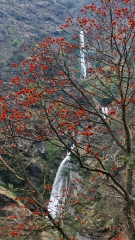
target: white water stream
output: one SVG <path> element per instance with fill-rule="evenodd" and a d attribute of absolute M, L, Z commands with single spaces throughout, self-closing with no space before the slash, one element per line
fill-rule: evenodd
<path fill-rule="evenodd" d="M 71 152 L 68 152 L 66 156 L 61 163 L 58 169 L 53 185 L 49 203 L 48 207 L 48 211 L 49 211 L 53 218 L 57 218 L 62 212 L 63 207 L 65 203 L 68 193 L 69 195 L 70 179 L 70 170 L 68 170 L 72 168 L 72 165 L 70 161 L 70 156 L 72 151 L 74 147 L 74 144 L 71 148 Z M 80 53 L 81 71 L 81 79 L 84 78 L 86 78 L 86 71 L 85 52 L 84 32 L 80 31 Z M 108 115 L 108 108 L 106 107 L 102 107 L 101 109 L 104 119 L 106 119 Z"/>
<path fill-rule="evenodd" d="M 68 152 L 66 156 L 62 162 L 61 163 L 57 172 L 53 185 L 49 203 L 48 207 L 48 211 L 49 211 L 53 218 L 57 218 L 57 216 L 61 214 L 62 210 L 62 206 L 64 206 L 65 202 L 66 199 L 69 192 L 69 179 L 70 181 L 68 174 L 70 169 L 72 165 L 70 162 L 70 158 L 71 152 Z M 84 35 L 83 31 L 80 31 L 80 53 L 81 71 L 81 78 L 86 78 L 86 71 L 85 54 Z M 71 149 L 75 148 L 74 147 L 73 145 Z"/>
<path fill-rule="evenodd" d="M 48 207 L 48 211 L 49 211 L 53 218 L 57 218 L 57 216 L 61 214 L 62 210 L 62 206 L 64 206 L 65 202 L 66 199 L 69 192 L 69 169 L 73 168 L 72 167 L 72 165 L 70 162 L 70 158 L 71 152 L 68 152 L 66 156 L 61 163 L 58 169 L 53 185 L 50 199 Z M 73 148 L 74 147 L 70 148 L 73 149 Z"/>
<path fill-rule="evenodd" d="M 107 107 L 103 107 L 101 108 L 103 115 L 104 119 L 106 119 L 108 115 L 108 108 Z"/>
<path fill-rule="evenodd" d="M 81 78 L 86 78 L 86 70 L 85 55 L 85 51 L 84 36 L 84 32 L 82 31 L 80 31 L 80 55 L 81 69 Z"/>

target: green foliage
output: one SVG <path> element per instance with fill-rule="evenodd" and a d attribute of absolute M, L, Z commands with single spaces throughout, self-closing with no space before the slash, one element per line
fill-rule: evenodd
<path fill-rule="evenodd" d="M 43 192 L 44 188 L 44 184 L 41 184 L 39 188 L 38 186 L 38 190 L 39 192 Z"/>
<path fill-rule="evenodd" d="M 15 30 L 10 26 L 8 26 L 7 29 L 9 35 L 16 35 L 17 34 L 16 30 Z"/>
<path fill-rule="evenodd" d="M 11 188 L 11 185 L 13 186 L 12 188 L 18 188 L 22 187 L 24 183 L 13 174 L 7 170 L 2 167 L 0 167 L 0 179 L 3 183 L 4 181 L 4 183 L 7 188 Z M 13 169 L 15 168 L 18 173 L 20 170 L 20 168 L 18 164 L 15 160 L 16 155 L 12 156 L 8 156 L 8 154 L 5 159 L 6 161 L 10 161 L 11 162 L 10 165 Z M 23 152 L 22 154 L 21 152 L 19 157 L 21 158 L 24 158 Z M 27 166 L 27 163 L 26 164 Z"/>
<path fill-rule="evenodd" d="M 17 38 L 13 40 L 11 44 L 13 45 L 11 46 L 17 47 L 18 45 L 22 45 L 24 42 L 24 40 L 18 39 Z"/>
<path fill-rule="evenodd" d="M 19 44 L 19 40 L 18 39 L 14 39 L 11 44 L 13 45 L 11 46 L 17 47 Z"/>
<path fill-rule="evenodd" d="M 61 148 L 61 144 L 59 140 L 52 140 L 52 141 L 47 143 L 47 158 L 50 164 L 54 164 L 54 162 L 60 158 Z"/>
<path fill-rule="evenodd" d="M 0 186 L 5 187 L 5 183 L 0 179 Z"/>
<path fill-rule="evenodd" d="M 9 71 L 9 67 L 4 67 L 4 72 L 8 72 Z"/>
<path fill-rule="evenodd" d="M 12 190 L 13 190 L 13 184 L 8 183 L 8 188 Z"/>
<path fill-rule="evenodd" d="M 10 188 L 11 184 L 13 187 L 11 188 L 15 187 L 18 188 L 22 186 L 22 181 L 21 181 L 15 177 L 12 173 L 8 172 L 7 174 L 7 170 L 0 168 L 0 184 L 2 187 L 1 183 L 4 183 L 5 187 Z"/>
<path fill-rule="evenodd" d="M 116 214 L 115 218 L 114 219 L 114 226 L 119 226 L 122 222 L 122 220 L 119 214 Z"/>
<path fill-rule="evenodd" d="M 123 162 L 124 165 L 129 164 L 129 165 L 131 168 L 135 168 L 135 164 L 134 161 L 132 161 L 130 157 L 125 155 L 122 155 L 122 153 L 119 157 L 120 162 Z"/>

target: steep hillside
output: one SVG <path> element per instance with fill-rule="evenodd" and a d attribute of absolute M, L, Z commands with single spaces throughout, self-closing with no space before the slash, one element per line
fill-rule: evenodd
<path fill-rule="evenodd" d="M 24 0 L 1 0 L 0 3 L 0 56 L 0 79 L 8 81 L 11 79 L 12 71 L 9 67 L 11 63 L 15 62 L 19 62 L 23 60 L 27 55 L 23 52 L 24 44 L 27 44 L 32 47 L 46 36 L 62 36 L 66 33 L 60 29 L 60 25 L 65 22 L 66 17 L 70 15 L 74 17 L 80 13 L 80 9 L 83 5 L 90 4 L 93 0 L 73 0 L 75 1 L 67 0 L 30 0 L 32 1 Z"/>
<path fill-rule="evenodd" d="M 97 5 L 98 1 L 100 4 L 100 0 L 95 0 L 97 1 L 93 0 L 73 0 L 75 1 L 71 0 L 55 0 L 55 2 L 60 4 L 61 5 L 66 7 L 70 12 L 70 14 L 72 14 L 74 16 L 79 15 L 79 11 L 84 5 L 88 5 L 92 3 L 92 2 L 96 2 Z"/>
<path fill-rule="evenodd" d="M 63 6 L 57 3 L 52 0 L 30 0 L 32 1 L 24 0 L 0 0 L 0 30 L 1 28 L 0 35 L 0 73 L 1 71 L 0 78 L 6 80 L 9 76 L 10 71 L 8 68 L 7 61 L 10 59 L 14 62 L 21 60 L 24 56 L 20 57 L 20 52 L 22 55 L 22 47 L 24 43 L 28 44 L 32 46 L 41 40 L 46 36 L 50 35 L 53 36 L 59 36 L 64 34 L 59 27 L 61 23 L 63 23 L 66 18 L 69 14 L 67 9 Z"/>

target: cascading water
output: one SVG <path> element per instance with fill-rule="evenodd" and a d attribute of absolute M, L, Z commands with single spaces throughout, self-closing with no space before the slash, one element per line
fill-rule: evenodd
<path fill-rule="evenodd" d="M 66 175 L 68 175 L 69 170 L 71 167 L 70 158 L 71 152 L 68 152 L 66 156 L 62 162 L 61 163 L 57 172 L 53 185 L 50 199 L 48 207 L 48 211 L 49 211 L 53 218 L 57 218 L 58 214 L 59 216 L 62 211 L 61 210 L 62 205 L 66 204 L 65 203 L 66 198 L 69 192 L 69 181 L 68 176 L 64 176 L 65 174 L 62 174 L 66 172 Z M 84 35 L 83 31 L 80 31 L 80 53 L 81 71 L 81 78 L 85 78 L 86 76 L 85 56 L 84 51 Z M 73 145 L 71 149 L 75 148 L 74 147 Z"/>
<path fill-rule="evenodd" d="M 48 211 L 49 211 L 53 218 L 57 218 L 57 217 L 62 211 L 62 207 L 65 203 L 65 201 L 69 192 L 69 169 L 73 168 L 72 167 L 72 165 L 70 162 L 70 158 L 71 152 L 68 152 L 66 156 L 61 163 L 57 172 L 53 185 L 50 199 L 48 207 Z M 73 145 L 71 149 L 73 149 L 74 146 Z"/>
<path fill-rule="evenodd" d="M 108 108 L 107 107 L 103 107 L 101 108 L 103 115 L 103 116 L 105 120 L 108 115 Z"/>
<path fill-rule="evenodd" d="M 86 70 L 85 55 L 85 50 L 84 39 L 84 35 L 83 31 L 80 31 L 80 55 L 81 69 L 81 78 L 86 78 Z"/>
<path fill-rule="evenodd" d="M 69 173 L 69 169 L 73 168 L 72 167 L 72 165 L 70 161 L 70 156 L 72 151 L 71 149 L 71 152 L 68 152 L 66 156 L 62 162 L 61 163 L 57 172 L 53 185 L 50 199 L 48 207 L 48 211 L 49 211 L 53 218 L 56 218 L 61 214 L 62 210 L 62 205 L 64 205 L 68 194 L 69 192 L 69 181 L 70 179 L 68 177 Z M 86 72 L 85 53 L 84 39 L 84 35 L 83 31 L 80 31 L 80 53 L 81 71 L 81 78 L 86 78 Z M 74 145 L 70 148 L 73 149 L 74 147 Z"/>

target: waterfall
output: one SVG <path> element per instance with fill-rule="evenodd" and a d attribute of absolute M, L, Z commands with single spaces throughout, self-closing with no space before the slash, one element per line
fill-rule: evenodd
<path fill-rule="evenodd" d="M 101 108 L 103 115 L 103 116 L 105 120 L 108 115 L 108 108 L 107 107 L 103 107 Z"/>
<path fill-rule="evenodd" d="M 86 78 L 86 69 L 85 56 L 85 52 L 84 39 L 84 35 L 83 31 L 80 31 L 80 55 L 81 69 L 81 78 Z"/>
<path fill-rule="evenodd" d="M 48 207 L 48 211 L 49 211 L 53 218 L 57 218 L 57 217 L 62 211 L 62 206 L 64 206 L 65 202 L 66 199 L 69 192 L 69 181 L 68 177 L 69 169 L 70 169 L 72 164 L 70 162 L 70 158 L 71 152 L 68 152 L 66 156 L 61 163 L 58 169 L 53 185 L 52 190 Z M 72 149 L 75 147 L 73 146 L 70 148 Z"/>

